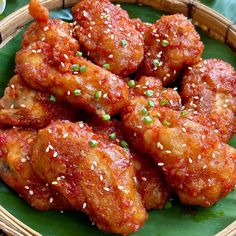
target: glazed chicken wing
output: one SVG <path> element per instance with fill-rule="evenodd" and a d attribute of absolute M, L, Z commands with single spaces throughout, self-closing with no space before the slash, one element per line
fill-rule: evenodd
<path fill-rule="evenodd" d="M 76 23 L 75 31 L 80 44 L 87 52 L 90 59 L 99 66 L 104 67 L 114 73 L 122 76 L 126 76 L 136 71 L 143 58 L 143 38 L 140 32 L 136 30 L 134 25 L 129 17 L 127 12 L 123 10 L 118 6 L 113 5 L 109 0 L 83 0 L 77 4 L 71 9 Z"/>
<path fill-rule="evenodd" d="M 136 231 L 143 225 L 147 215 L 142 203 L 140 195 L 137 193 L 133 179 L 134 175 L 133 169 L 126 151 L 122 148 L 114 144 L 109 144 L 103 141 L 103 138 L 93 133 L 91 129 L 82 122 L 76 123 L 58 121 L 52 123 L 47 128 L 40 130 L 38 136 L 33 152 L 33 166 L 37 173 L 46 181 L 55 187 L 61 194 L 65 196 L 73 207 L 88 214 L 91 219 L 96 223 L 99 228 L 103 230 L 126 235 Z"/>
<path fill-rule="evenodd" d="M 176 88 L 172 89 L 173 88 L 163 88 L 161 80 L 151 77 L 142 76 L 132 89 L 131 91 L 131 95 L 145 96 L 143 97 L 147 98 L 147 106 L 150 107 L 160 106 L 160 105 L 176 110 L 180 110 L 182 106 L 181 103 L 181 98 L 176 90 Z"/>
<path fill-rule="evenodd" d="M 5 94 L 0 100 L 0 124 L 4 126 L 11 126 L 30 127 L 35 129 L 39 129 L 44 127 L 48 125 L 52 120 L 75 120 L 76 114 L 73 108 L 63 103 L 55 101 L 50 99 L 50 94 L 40 92 L 30 88 L 17 74 L 10 81 L 8 86 L 5 90 Z"/>
<path fill-rule="evenodd" d="M 184 69 L 186 66 L 190 66 L 200 60 L 203 49 L 203 44 L 200 40 L 200 38 L 194 27 L 188 19 L 184 16 L 180 14 L 173 15 L 167 16 L 162 16 L 156 23 L 149 28 L 145 34 L 144 45 L 144 58 L 140 66 L 138 71 L 138 75 L 143 75 L 156 77 L 162 81 L 164 85 L 168 85 L 176 79 L 180 71 Z"/>
<path fill-rule="evenodd" d="M 43 42 L 36 42 L 20 50 L 16 56 L 16 70 L 30 86 L 36 89 L 54 94 L 59 100 L 63 100 L 68 102 L 76 107 L 83 109 L 87 111 L 101 116 L 107 113 L 111 115 L 118 113 L 126 104 L 128 99 L 129 93 L 128 88 L 124 81 L 119 78 L 108 71 L 95 65 L 89 61 L 81 57 L 72 57 L 69 59 L 73 62 L 67 72 L 61 71 L 60 67 L 56 66 L 53 61 L 53 50 L 49 45 Z"/>
<path fill-rule="evenodd" d="M 67 210 L 72 208 L 65 198 L 50 187 L 49 187 L 47 183 L 40 179 L 34 171 L 32 167 L 30 162 L 31 160 L 32 146 L 36 138 L 37 134 L 35 131 L 29 130 L 13 129 L 4 131 L 0 131 L 0 176 L 6 184 L 12 188 L 33 207 L 40 210 Z"/>
<path fill-rule="evenodd" d="M 142 111 L 143 107 L 148 103 L 145 97 L 134 97 L 131 102 L 130 106 L 123 112 L 122 120 L 125 130 L 126 137 L 138 151 L 150 154 L 155 160 L 159 166 L 161 166 L 168 182 L 178 195 L 182 203 L 189 205 L 198 205 L 206 207 L 213 205 L 217 201 L 228 193 L 233 190 L 236 182 L 236 150 L 229 146 L 221 142 L 217 135 L 213 132 L 209 128 L 187 118 L 182 112 L 173 110 L 162 106 L 157 107 L 147 108 L 147 112 L 143 115 Z"/>
<path fill-rule="evenodd" d="M 122 126 L 120 122 L 115 120 L 107 122 L 102 122 L 97 119 L 92 119 L 89 123 L 93 128 L 94 132 L 102 136 L 104 141 L 122 146 L 126 149 L 129 156 L 133 164 L 135 172 L 135 178 L 136 186 L 142 198 L 144 206 L 147 210 L 154 209 L 159 209 L 163 208 L 170 194 L 169 193 L 168 185 L 165 180 L 160 168 L 155 163 L 148 155 L 143 155 L 136 153 L 134 149 L 129 145 L 126 142 L 122 134 Z"/>
<path fill-rule="evenodd" d="M 185 108 L 189 110 L 189 113 L 197 113 L 197 116 L 202 118 L 200 120 L 204 122 L 203 124 L 214 128 L 216 134 L 226 143 L 236 132 L 236 72 L 232 66 L 222 60 L 214 59 L 209 59 L 200 62 L 192 67 L 189 68 L 184 77 L 182 84 L 182 89 L 181 94 Z M 194 114 L 192 118 L 195 118 Z"/>

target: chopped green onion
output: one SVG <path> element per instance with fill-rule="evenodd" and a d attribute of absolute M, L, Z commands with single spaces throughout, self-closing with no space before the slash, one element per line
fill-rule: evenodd
<path fill-rule="evenodd" d="M 128 82 L 128 86 L 131 88 L 135 87 L 135 81 L 133 80 L 129 80 Z"/>
<path fill-rule="evenodd" d="M 172 208 L 172 204 L 169 200 L 165 205 L 164 207 L 165 209 L 169 209 Z"/>
<path fill-rule="evenodd" d="M 54 95 L 50 95 L 49 97 L 49 101 L 55 103 L 57 100 L 55 96 Z"/>
<path fill-rule="evenodd" d="M 87 71 L 87 67 L 84 65 L 80 67 L 80 72 L 82 73 Z"/>
<path fill-rule="evenodd" d="M 77 64 L 73 64 L 72 66 L 72 70 L 75 71 L 79 71 L 80 70 L 80 66 Z"/>
<path fill-rule="evenodd" d="M 83 53 L 79 51 L 77 51 L 76 54 L 76 56 L 81 57 L 82 57 Z"/>
<path fill-rule="evenodd" d="M 103 121 L 109 121 L 111 117 L 110 116 L 109 114 L 106 114 L 102 116 Z"/>
<path fill-rule="evenodd" d="M 181 116 L 187 116 L 188 115 L 188 111 L 184 110 L 182 111 L 181 112 Z"/>
<path fill-rule="evenodd" d="M 147 110 L 144 106 L 141 111 L 142 115 L 145 115 L 147 112 Z"/>
<path fill-rule="evenodd" d="M 76 96 L 80 96 L 81 94 L 81 90 L 77 89 L 75 90 L 74 91 L 74 95 Z"/>
<path fill-rule="evenodd" d="M 96 90 L 95 97 L 96 99 L 100 99 L 102 95 L 102 91 L 98 90 L 97 92 Z"/>
<path fill-rule="evenodd" d="M 149 116 L 145 116 L 143 120 L 143 121 L 145 124 L 149 124 L 153 122 L 153 119 Z"/>
<path fill-rule="evenodd" d="M 162 40 L 162 46 L 165 47 L 169 45 L 169 41 L 165 40 Z"/>
<path fill-rule="evenodd" d="M 115 140 L 116 138 L 116 133 L 113 133 L 109 135 L 109 137 L 111 140 Z"/>
<path fill-rule="evenodd" d="M 144 92 L 146 96 L 151 97 L 153 96 L 154 92 L 153 90 L 148 90 Z"/>
<path fill-rule="evenodd" d="M 129 148 L 129 144 L 125 141 L 121 141 L 120 143 L 121 147 L 125 148 Z"/>
<path fill-rule="evenodd" d="M 154 59 L 153 61 L 154 67 L 159 67 L 160 65 L 160 63 L 158 59 Z"/>
<path fill-rule="evenodd" d="M 165 126 L 170 126 L 172 124 L 168 121 L 164 121 L 163 124 Z"/>
<path fill-rule="evenodd" d="M 98 142 L 95 140 L 90 140 L 89 143 L 90 146 L 93 147 L 97 147 L 98 146 Z"/>
<path fill-rule="evenodd" d="M 110 69 L 110 64 L 107 63 L 103 65 L 103 68 L 108 69 Z"/>
<path fill-rule="evenodd" d="M 168 101 L 164 99 L 160 101 L 160 105 L 163 106 L 165 106 L 168 102 Z"/>
<path fill-rule="evenodd" d="M 126 40 L 121 40 L 121 45 L 123 46 L 127 46 L 128 44 Z"/>
<path fill-rule="evenodd" d="M 154 107 L 154 102 L 150 100 L 148 102 L 148 106 L 150 107 Z"/>

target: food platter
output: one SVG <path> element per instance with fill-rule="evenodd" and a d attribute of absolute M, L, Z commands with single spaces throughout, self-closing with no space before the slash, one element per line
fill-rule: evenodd
<path fill-rule="evenodd" d="M 236 195 L 235 191 L 214 206 L 208 209 L 195 208 L 187 209 L 182 206 L 176 201 L 172 202 L 172 206 L 160 211 L 151 211 L 149 214 L 149 219 L 146 223 L 144 228 L 135 235 L 213 235 L 224 228 L 236 219 L 235 207 Z M 31 208 L 12 191 L 1 182 L 0 189 L 0 204 L 17 218 L 43 235 L 106 235 L 94 227 L 86 216 L 80 213 L 73 212 L 69 213 L 51 212 L 40 212 Z M 13 73 L 14 63 L 14 54 L 20 48 L 21 33 L 14 37 L 16 29 L 26 24 L 30 18 L 27 19 L 25 9 L 21 10 L 23 18 L 19 26 L 11 28 L 8 33 L 2 36 L 3 40 L 7 44 L 0 51 L 1 55 L 5 56 L 0 58 L 1 69 L 0 67 L 1 78 L 1 82 L 5 85 Z M 207 36 L 201 31 L 201 37 L 205 45 L 205 51 L 204 58 L 221 58 L 230 63 L 236 68 L 236 57 L 227 46 L 212 39 Z M 121 4 L 129 12 L 132 17 L 139 17 L 144 21 L 153 22 L 161 16 L 162 12 L 144 6 L 129 4 Z M 219 25 L 215 26 L 210 23 L 212 29 L 211 34 L 222 40 L 223 38 L 233 49 L 236 35 L 232 33 L 234 29 L 226 19 L 221 25 L 225 25 L 225 31 L 220 29 Z M 200 22 L 199 23 L 202 27 L 201 18 L 195 11 L 203 5 L 189 7 L 188 2 L 179 3 L 177 0 L 178 5 L 183 12 L 194 18 L 194 11 Z M 166 1 L 164 5 L 160 5 L 158 0 L 155 6 L 154 1 L 144 1 L 145 4 L 155 7 L 163 8 L 172 12 L 176 11 L 176 7 L 171 7 L 170 1 Z M 70 19 L 69 11 L 57 10 L 52 13 L 52 15 L 64 19 Z M 61 7 L 61 1 L 54 1 L 52 5 L 49 0 L 44 2 L 52 9 Z M 67 1 L 64 7 L 71 6 L 72 1 Z M 236 148 L 235 137 L 230 143 Z M 1 25 L 0 29 L 10 26 L 11 20 L 8 25 Z M 210 15 L 206 10 L 205 14 Z M 205 30 L 210 28 L 203 27 Z M 8 42 L 9 38 L 13 40 Z M 5 87 L 1 87 L 2 91 Z"/>

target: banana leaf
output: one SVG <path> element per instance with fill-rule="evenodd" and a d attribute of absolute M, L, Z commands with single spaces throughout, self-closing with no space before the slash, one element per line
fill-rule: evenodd
<path fill-rule="evenodd" d="M 174 200 L 170 203 L 166 205 L 165 209 L 152 211 L 149 212 L 149 218 L 145 225 L 146 226 L 134 235 L 141 236 L 195 236 L 211 236 L 224 228 L 236 219 L 236 191 L 234 191 L 226 197 L 210 208 L 205 209 L 200 207 L 195 207 L 187 208 L 180 204 L 178 200 Z M 19 219 L 40 233 L 45 236 L 92 236 L 113 235 L 104 233 L 93 226 L 87 216 L 79 212 L 41 212 L 34 209 L 27 205 L 24 200 L 20 198 L 17 194 L 0 181 L 0 204 L 7 210 Z M 2 95 L 5 87 L 8 81 L 14 73 L 14 61 L 15 53 L 19 50 L 23 31 L 22 31 L 5 46 L 4 48 L 0 49 L 0 94 Z M 198 29 L 205 46 L 203 58 L 219 58 L 231 63 L 236 69 L 236 57 L 227 46 L 205 35 L 202 31 Z M 163 13 L 148 7 L 128 4 L 122 4 L 121 6 L 128 11 L 131 17 L 139 17 L 144 21 L 154 23 Z M 51 12 L 51 16 L 69 21 L 72 19 L 69 9 L 65 9 Z M 236 135 L 229 143 L 236 148 Z M 224 1 L 216 1 L 204 0 L 207 2 L 218 2 L 218 5 Z M 234 17 L 234 8 L 230 9 L 232 18 Z"/>

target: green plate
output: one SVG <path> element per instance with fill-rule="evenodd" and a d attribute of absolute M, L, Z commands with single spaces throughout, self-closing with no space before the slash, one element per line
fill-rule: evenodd
<path fill-rule="evenodd" d="M 176 200 L 172 202 L 172 206 L 162 210 L 149 212 L 149 218 L 145 225 L 146 226 L 134 235 L 141 236 L 211 236 L 224 228 L 236 219 L 236 191 L 234 191 L 211 208 L 205 209 L 199 207 L 191 208 L 185 208 Z M 92 225 L 87 216 L 79 212 L 68 212 L 64 213 L 56 212 L 41 212 L 33 209 L 29 206 L 13 191 L 0 181 L 0 204 L 15 216 L 28 225 L 45 236 L 89 236 L 112 235 L 106 234 Z M 0 79 L 1 85 L 0 92 L 1 96 L 8 81 L 14 73 L 14 59 L 16 51 L 19 50 L 22 35 L 22 31 L 4 47 L 0 51 Z M 199 30 L 202 40 L 205 45 L 204 58 L 219 58 L 231 63 L 236 69 L 236 56 L 232 54 L 229 48 L 213 39 L 207 37 L 204 33 Z M 143 21 L 150 22 L 155 22 L 163 13 L 155 10 L 151 8 L 137 5 L 122 4 L 122 7 L 128 11 L 131 17 L 140 17 Z M 52 17 L 55 17 L 70 21 L 72 18 L 69 10 L 59 10 L 51 13 Z M 231 140 L 230 145 L 236 147 L 236 136 Z M 215 2 L 209 0 L 206 2 Z"/>

